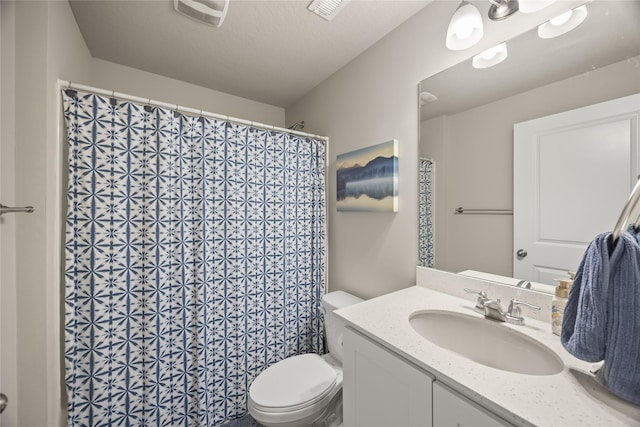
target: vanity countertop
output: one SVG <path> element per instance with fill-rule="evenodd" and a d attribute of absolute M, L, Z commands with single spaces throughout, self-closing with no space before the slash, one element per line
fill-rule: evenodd
<path fill-rule="evenodd" d="M 409 316 L 416 311 L 433 309 L 445 310 L 483 317 L 472 309 L 475 303 L 424 287 L 414 286 L 338 310 L 336 314 L 345 319 L 352 327 L 368 336 L 380 344 L 433 374 L 436 379 L 515 425 L 556 426 L 587 426 L 640 425 L 640 408 L 617 397 L 595 382 L 589 371 L 597 368 L 599 364 L 587 363 L 574 358 L 562 347 L 559 337 L 553 334 L 549 323 L 525 317 L 527 324 L 520 326 L 502 323 L 507 327 L 528 335 L 549 347 L 564 361 L 565 369 L 556 375 L 541 376 L 517 374 L 485 366 L 472 361 L 431 343 L 414 331 L 409 322 Z"/>

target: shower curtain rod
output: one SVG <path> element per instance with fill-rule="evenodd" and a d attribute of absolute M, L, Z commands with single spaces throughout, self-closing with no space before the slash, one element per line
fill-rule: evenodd
<path fill-rule="evenodd" d="M 58 81 L 60 89 L 75 89 L 100 95 L 108 96 L 117 99 L 136 102 L 171 109 L 178 112 L 204 116 L 216 119 L 219 119 L 263 129 L 287 133 L 299 136 L 325 140 L 327 143 L 330 137 L 301 132 L 266 124 L 218 114 L 195 109 L 178 105 L 135 96 L 113 91 L 111 91 L 66 81 L 60 80 Z"/>

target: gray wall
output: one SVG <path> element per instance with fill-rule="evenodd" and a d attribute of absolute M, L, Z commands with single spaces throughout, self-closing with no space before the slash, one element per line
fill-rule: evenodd
<path fill-rule="evenodd" d="M 59 403 L 51 398 L 59 395 L 59 329 L 58 316 L 59 286 L 59 258 L 50 251 L 58 248 L 59 237 L 56 231 L 60 228 L 58 210 L 50 203 L 57 204 L 56 193 L 48 191 L 47 184 L 53 171 L 57 166 L 55 150 L 57 146 L 57 97 L 54 89 L 57 73 L 68 71 L 70 78 L 81 79 L 88 77 L 88 52 L 76 28 L 68 24 L 57 3 L 16 2 L 13 13 L 8 10 L 15 5 L 3 5 L 3 19 L 13 20 L 14 44 L 1 52 L 3 57 L 13 55 L 13 76 L 2 74 L 3 85 L 13 85 L 14 96 L 2 97 L 3 110 L 14 108 L 14 138 L 2 141 L 3 150 L 5 145 L 13 147 L 13 159 L 16 176 L 9 176 L 3 171 L 3 182 L 14 189 L 12 196 L 3 203 L 20 206 L 30 204 L 36 207 L 36 213 L 15 215 L 13 221 L 15 257 L 14 262 L 15 279 L 1 283 L 4 289 L 14 288 L 16 316 L 8 322 L 14 325 L 13 331 L 6 330 L 4 324 L 2 332 L 9 337 L 14 334 L 15 365 L 8 365 L 2 360 L 3 369 L 16 369 L 16 389 L 9 398 L 11 402 L 7 416 L 3 415 L 3 424 L 36 426 L 56 423 Z M 2 309 L 8 305 L 2 300 Z"/>
<path fill-rule="evenodd" d="M 6 176 L 13 176 L 15 172 L 15 59 L 15 11 L 12 3 L 0 1 L 0 53 L 0 195 L 4 204 L 15 199 L 15 187 L 13 179 L 7 181 Z M 17 397 L 17 333 L 17 309 L 16 268 L 15 216 L 5 216 L 0 222 L 0 305 L 0 374 L 2 392 L 9 396 Z M 13 401 L 2 416 L 3 420 L 11 420 L 10 425 L 15 425 L 16 409 Z"/>
<path fill-rule="evenodd" d="M 459 206 L 482 208 L 513 208 L 513 124 L 640 92 L 640 73 L 635 59 L 618 63 L 450 116 L 442 116 L 421 123 L 420 155 L 436 159 L 436 264 L 437 268 L 454 272 L 470 269 L 508 276 L 512 275 L 513 216 L 504 215 L 455 215 L 453 210 Z"/>
<path fill-rule="evenodd" d="M 283 108 L 270 105 L 201 87 L 192 84 L 95 58 L 91 60 L 91 86 L 156 100 L 219 114 L 281 127 L 285 127 L 285 112 Z"/>
<path fill-rule="evenodd" d="M 415 267 L 417 262 L 417 167 L 419 122 L 417 84 L 421 80 L 518 34 L 574 6 L 575 2 L 558 2 L 536 14 L 517 14 L 502 22 L 485 22 L 485 36 L 479 44 L 465 51 L 448 51 L 444 45 L 448 22 L 458 4 L 450 1 L 434 1 L 309 93 L 286 111 L 287 123 L 305 119 L 305 131 L 330 136 L 330 165 L 328 186 L 329 210 L 329 289 L 342 289 L 363 297 L 373 297 L 415 284 Z M 336 212 L 335 169 L 335 155 L 389 140 L 394 138 L 399 139 L 399 212 L 394 214 L 342 212 Z"/>

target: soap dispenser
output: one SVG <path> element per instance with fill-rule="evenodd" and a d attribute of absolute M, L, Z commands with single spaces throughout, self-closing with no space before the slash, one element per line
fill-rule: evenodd
<path fill-rule="evenodd" d="M 559 284 L 555 289 L 555 294 L 552 300 L 552 332 L 557 335 L 561 335 L 562 326 L 564 310 L 568 299 L 569 292 L 575 276 L 575 272 L 568 272 L 570 278 L 555 279 Z"/>

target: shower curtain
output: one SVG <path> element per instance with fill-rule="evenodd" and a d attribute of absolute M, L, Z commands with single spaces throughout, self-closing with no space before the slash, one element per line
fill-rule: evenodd
<path fill-rule="evenodd" d="M 325 203 L 325 173 L 326 141 L 259 129 L 206 117 L 194 117 L 163 108 L 120 101 L 90 93 L 68 89 L 62 91 L 69 146 L 68 210 L 66 228 L 65 355 L 69 426 L 216 426 L 245 413 L 248 388 L 255 376 L 271 364 L 294 354 L 323 351 L 319 303 L 325 287 L 326 223 Z"/>

